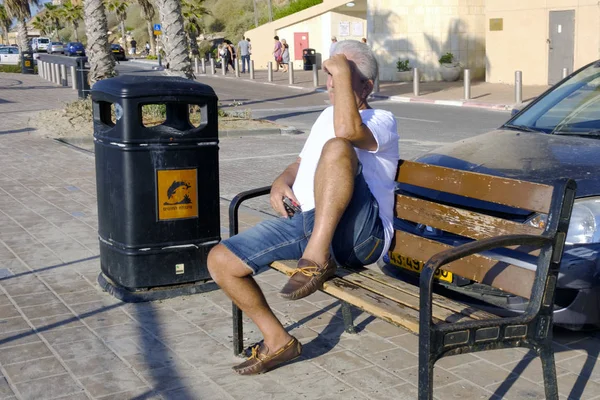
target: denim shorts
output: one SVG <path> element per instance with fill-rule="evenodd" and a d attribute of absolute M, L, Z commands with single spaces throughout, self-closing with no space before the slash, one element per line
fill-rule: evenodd
<path fill-rule="evenodd" d="M 295 260 L 301 258 L 312 232 L 315 218 L 314 209 L 309 211 L 297 213 L 291 218 L 282 217 L 277 219 L 264 221 L 253 227 L 221 242 L 225 246 L 253 270 L 254 275 L 273 262 L 279 260 Z M 369 189 L 361 171 L 356 177 L 353 196 L 338 225 L 330 249 L 332 254 L 339 265 L 349 268 L 354 268 L 374 263 L 380 258 L 384 244 L 384 229 L 379 214 L 379 205 Z"/>

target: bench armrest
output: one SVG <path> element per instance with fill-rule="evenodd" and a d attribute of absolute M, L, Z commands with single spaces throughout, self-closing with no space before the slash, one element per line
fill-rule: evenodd
<path fill-rule="evenodd" d="M 488 238 L 471 242 L 437 253 L 428 260 L 424 267 L 420 277 L 420 308 L 422 317 L 427 316 L 427 321 L 424 321 L 428 326 L 432 324 L 432 298 L 434 274 L 440 268 L 445 265 L 462 258 L 481 252 L 500 247 L 504 247 L 518 245 L 527 245 L 539 247 L 551 243 L 552 239 L 546 236 L 530 235 L 505 235 L 503 236 Z"/>
<path fill-rule="evenodd" d="M 254 198 L 269 194 L 271 190 L 271 186 L 266 186 L 242 192 L 236 195 L 232 200 L 230 204 L 229 211 L 229 235 L 233 236 L 237 234 L 239 229 L 239 224 L 238 211 L 241 204 L 245 201 Z"/>

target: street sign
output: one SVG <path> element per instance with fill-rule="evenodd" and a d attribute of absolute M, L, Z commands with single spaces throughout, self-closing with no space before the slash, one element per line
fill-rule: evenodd
<path fill-rule="evenodd" d="M 154 30 L 154 35 L 157 36 L 161 35 L 163 33 L 160 31 Z"/>
<path fill-rule="evenodd" d="M 154 26 L 153 30 L 155 31 L 159 31 L 163 30 L 161 28 L 161 24 L 154 24 Z"/>

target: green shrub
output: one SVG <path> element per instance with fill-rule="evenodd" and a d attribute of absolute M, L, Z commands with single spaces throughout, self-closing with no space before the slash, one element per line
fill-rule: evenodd
<path fill-rule="evenodd" d="M 0 65 L 0 72 L 11 73 L 21 73 L 21 66 L 19 65 Z"/>
<path fill-rule="evenodd" d="M 449 63 L 453 63 L 454 61 L 454 56 L 451 52 L 447 52 L 447 53 L 441 56 L 439 60 L 440 63 L 442 64 Z"/>
<path fill-rule="evenodd" d="M 273 20 L 276 20 L 292 14 L 296 13 L 305 9 L 322 3 L 322 0 L 292 0 L 287 6 L 280 8 L 275 8 L 273 14 Z"/>
<path fill-rule="evenodd" d="M 145 57 L 147 58 L 145 59 L 152 60 L 157 60 L 158 57 L 154 55 L 149 55 Z"/>
<path fill-rule="evenodd" d="M 403 72 L 410 71 L 409 60 L 398 60 L 396 65 L 398 73 L 399 72 Z"/>

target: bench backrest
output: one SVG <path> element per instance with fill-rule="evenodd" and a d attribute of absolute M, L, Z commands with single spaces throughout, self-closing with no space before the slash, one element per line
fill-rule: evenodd
<path fill-rule="evenodd" d="M 422 230 L 426 227 L 434 228 L 448 237 L 455 235 L 474 240 L 512 234 L 542 235 L 555 238 L 559 224 L 554 221 L 566 212 L 570 216 L 570 207 L 563 211 L 563 198 L 567 195 L 572 197 L 564 201 L 572 204 L 574 197 L 574 184 L 570 180 L 570 190 L 566 190 L 566 184 L 552 186 L 519 180 L 401 160 L 396 177 L 401 189 L 396 196 L 395 207 L 395 216 L 418 225 Z M 512 257 L 490 257 L 480 253 L 448 264 L 444 269 L 471 280 L 489 285 L 526 298 L 530 297 L 536 271 L 535 265 L 516 265 L 510 263 Z M 401 255 L 425 263 L 434 254 L 452 247 L 440 240 L 396 230 L 390 250 L 391 256 Z M 538 213 L 548 216 L 545 226 L 535 226 L 510 220 L 512 214 L 495 211 L 487 212 L 481 210 L 492 209 L 491 203 L 525 211 L 532 215 Z M 467 204 L 477 202 L 478 207 L 458 206 L 454 204 Z M 564 237 L 564 232 L 558 240 L 561 254 Z"/>

